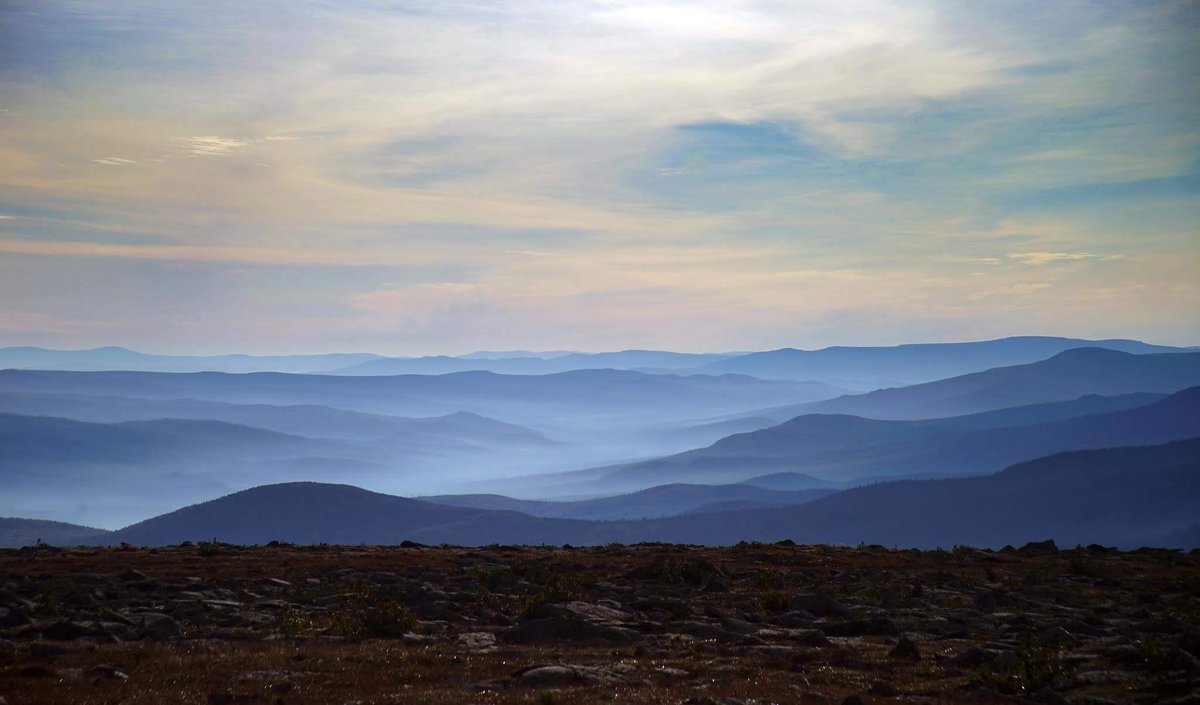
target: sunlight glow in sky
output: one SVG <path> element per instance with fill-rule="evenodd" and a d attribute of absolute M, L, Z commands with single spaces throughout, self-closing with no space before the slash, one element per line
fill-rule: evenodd
<path fill-rule="evenodd" d="M 1200 343 L 1200 4 L 1193 2 L 649 1 L 261 0 L 15 0 L 0 5 L 0 343 L 79 347 L 118 343 L 157 352 L 280 352 L 358 350 L 397 354 L 456 353 L 480 348 L 733 350 L 989 338 L 1020 333 L 1139 338 L 1161 343 Z"/>

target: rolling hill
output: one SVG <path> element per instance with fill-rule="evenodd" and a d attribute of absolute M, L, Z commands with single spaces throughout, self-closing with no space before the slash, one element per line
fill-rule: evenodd
<path fill-rule="evenodd" d="M 222 421 L 302 436 L 353 440 L 374 440 L 399 435 L 425 435 L 435 438 L 450 438 L 485 447 L 492 445 L 519 445 L 542 446 L 553 442 L 542 434 L 527 428 L 466 412 L 460 412 L 434 417 L 401 417 L 352 411 L 314 404 L 293 405 L 239 404 L 191 399 L 154 399 L 96 395 L 25 392 L 0 392 L 0 412 L 33 416 L 50 416 L 102 423 L 151 420 L 165 418 Z"/>
<path fill-rule="evenodd" d="M 539 517 L 602 520 L 637 519 L 672 516 L 699 510 L 714 504 L 735 501 L 751 502 L 758 506 L 780 506 L 802 504 L 830 494 L 833 489 L 773 490 L 751 484 L 716 485 L 672 484 L 650 488 L 630 494 L 576 501 L 547 501 L 515 499 L 499 495 L 447 495 L 420 497 L 421 500 L 449 506 L 512 510 Z"/>
<path fill-rule="evenodd" d="M 706 373 L 737 373 L 768 379 L 808 379 L 829 381 L 837 384 L 839 380 L 874 380 L 892 383 L 910 384 L 929 381 L 1000 367 L 1036 362 L 1071 349 L 1085 347 L 1101 348 L 1137 354 L 1181 352 L 1187 349 L 1153 345 L 1133 340 L 1087 340 L 1058 337 L 1022 336 L 986 341 L 954 343 L 911 344 L 887 347 L 832 347 L 811 351 L 791 348 L 751 353 L 710 363 L 697 370 Z"/>
<path fill-rule="evenodd" d="M 544 422 L 549 415 L 564 420 L 611 420 L 626 423 L 689 417 L 703 412 L 726 413 L 768 405 L 825 399 L 838 395 L 841 391 L 820 383 L 768 382 L 744 376 L 656 375 L 614 370 L 584 370 L 537 376 L 468 372 L 434 376 L 412 375 L 369 377 L 259 373 L 236 375 L 219 373 L 79 372 L 0 370 L 0 392 L 102 395 L 149 399 L 192 399 L 242 404 L 295 405 L 313 404 L 371 413 L 405 416 L 434 416 L 466 411 L 523 425 L 528 420 Z"/>
<path fill-rule="evenodd" d="M 967 475 L 994 472 L 1010 464 L 1057 452 L 1120 445 L 1156 444 L 1200 435 L 1200 387 L 1192 387 L 1141 407 L 1038 423 L 1033 418 L 1053 418 L 1062 407 L 1042 411 L 1034 407 L 928 421 L 887 421 L 844 415 L 808 414 L 767 429 L 729 436 L 708 447 L 658 459 L 622 466 L 574 488 L 578 491 L 682 481 L 740 482 L 751 476 L 778 471 L 799 471 L 837 482 L 903 476 Z M 1107 405 L 1091 400 L 1072 408 L 1101 408 Z M 1014 423 L 1021 425 L 989 427 L 988 423 Z"/>
<path fill-rule="evenodd" d="M 1142 392 L 1171 393 L 1200 384 L 1200 352 L 1163 353 L 1138 355 L 1099 348 L 1079 348 L 1060 353 L 1048 359 L 1033 363 L 999 368 L 906 387 L 883 389 L 864 394 L 846 396 L 807 405 L 802 409 L 807 413 L 839 413 L 879 419 L 923 419 L 962 415 L 1038 403 L 1069 400 L 1092 394 L 1108 396 Z"/>
<path fill-rule="evenodd" d="M 665 541 L 680 543 L 730 544 L 745 540 L 791 540 L 808 543 L 872 543 L 901 547 L 1000 546 L 1050 538 L 1064 545 L 1096 543 L 1135 547 L 1153 537 L 1186 536 L 1200 514 L 1200 437 L 1159 446 L 1127 447 L 1063 453 L 1015 465 L 992 475 L 968 478 L 880 483 L 844 491 L 798 506 L 747 509 L 653 520 L 604 522 L 538 518 L 516 512 L 453 507 L 374 493 L 343 485 L 293 483 L 254 488 L 155 517 L 104 536 L 99 542 L 156 545 L 203 539 L 252 544 L 278 540 L 302 543 L 394 544 L 406 539 L 429 543 L 599 544 L 612 542 Z"/>
<path fill-rule="evenodd" d="M 110 543 L 122 541 L 145 546 L 214 539 L 228 543 L 263 544 L 276 540 L 299 543 L 396 544 L 421 531 L 436 533 L 444 525 L 448 534 L 456 532 L 452 527 L 468 523 L 480 533 L 475 543 L 543 543 L 556 540 L 560 530 L 567 527 L 578 530 L 570 520 L 547 520 L 509 511 L 492 511 L 447 506 L 371 492 L 350 486 L 318 483 L 287 483 L 253 488 L 149 519 L 106 535 L 102 541 Z"/>
<path fill-rule="evenodd" d="M 0 548 L 15 548 L 34 545 L 40 542 L 51 545 L 61 546 L 82 545 L 94 543 L 103 539 L 110 532 L 101 529 L 54 521 L 5 517 L 0 517 Z"/>
<path fill-rule="evenodd" d="M 963 545 L 994 548 L 1050 538 L 1064 546 L 1095 543 L 1128 547 L 1150 544 L 1168 535 L 1183 537 L 1200 514 L 1200 437 L 1158 446 L 1113 448 L 1063 453 L 1015 465 L 998 473 L 981 477 L 880 483 L 841 492 L 799 507 L 735 512 L 643 522 L 635 533 L 652 540 L 726 544 L 732 536 L 769 541 L 787 538 L 804 543 L 880 544 L 890 546 L 930 548 Z"/>

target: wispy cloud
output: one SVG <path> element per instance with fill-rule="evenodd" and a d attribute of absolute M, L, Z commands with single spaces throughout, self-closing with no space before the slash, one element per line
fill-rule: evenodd
<path fill-rule="evenodd" d="M 1040 266 L 1058 262 L 1094 259 L 1097 255 L 1085 252 L 1025 252 L 1023 253 L 1010 253 L 1008 257 L 1027 265 Z"/>
<path fill-rule="evenodd" d="M 7 139 L 0 147 L 0 206 L 7 212 L 56 211 L 55 217 L 0 241 L 0 250 L 47 273 L 21 290 L 0 289 L 8 301 L 58 301 L 63 317 L 101 304 L 83 295 L 68 303 L 49 293 L 73 290 L 81 260 L 115 280 L 190 261 L 245 268 L 237 283 L 255 301 L 341 307 L 363 344 L 396 334 L 385 313 L 417 300 L 469 317 L 501 316 L 506 325 L 489 330 L 521 348 L 536 338 L 555 348 L 620 329 L 665 345 L 731 347 L 852 342 L 871 336 L 912 337 L 1020 332 L 1025 319 L 1087 335 L 1200 336 L 1200 305 L 1182 298 L 1197 259 L 1200 133 L 1193 123 L 1198 94 L 1186 7 L 1168 1 L 1094 9 L 1057 1 L 1026 5 L 878 0 L 778 2 L 529 0 L 485 5 L 454 0 L 400 8 L 365 0 L 151 5 L 133 0 L 78 4 L 50 0 L 0 26 L 0 41 L 19 57 L 0 79 Z M 1116 305 L 1100 320 L 1080 315 L 1100 291 L 1174 316 L 1152 323 Z M 304 324 L 267 309 L 241 311 L 247 330 L 304 330 Z M 458 334 L 432 316 L 412 345 L 435 350 Z M 324 274 L 283 282 L 263 272 L 291 265 Z M 94 236 L 52 231 L 51 223 L 95 223 Z M 390 268 L 403 275 L 376 281 L 373 270 Z M 198 282 L 195 307 L 214 294 Z M 412 280 L 414 261 L 433 282 Z"/>

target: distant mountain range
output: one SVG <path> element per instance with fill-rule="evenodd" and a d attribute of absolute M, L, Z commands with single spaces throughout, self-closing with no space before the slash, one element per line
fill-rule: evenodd
<path fill-rule="evenodd" d="M 192 399 L 240 404 L 295 405 L 320 405 L 361 412 L 405 416 L 434 416 L 466 411 L 523 425 L 552 418 L 649 420 L 678 419 L 706 412 L 727 413 L 771 404 L 826 399 L 839 395 L 842 390 L 814 382 L 769 382 L 738 375 L 657 375 L 615 370 L 584 370 L 537 376 L 468 372 L 440 375 L 407 375 L 383 377 L 363 377 L 267 373 L 233 374 L 216 373 L 86 372 L 1 370 L 0 393 L 79 394 L 162 400 Z"/>
<path fill-rule="evenodd" d="M 111 524 L 177 505 L 181 499 L 197 499 L 232 489 L 291 479 L 338 479 L 393 487 L 425 469 L 480 459 L 510 458 L 517 454 L 553 450 L 557 444 L 530 430 L 465 413 L 427 419 L 368 418 L 362 429 L 368 438 L 312 438 L 228 422 L 203 419 L 158 419 L 105 423 L 83 422 L 74 419 L 0 413 L 0 498 L 0 513 L 16 513 L 23 507 L 56 507 L 54 515 Z M 351 413 L 321 408 L 253 410 L 255 420 L 318 431 L 317 422 L 328 416 L 330 433 L 348 435 Z"/>
<path fill-rule="evenodd" d="M 1118 395 L 1141 392 L 1169 393 L 1200 384 L 1200 352 L 1182 352 L 1163 354 L 1133 354 L 1100 348 L 1079 348 L 1062 352 L 1042 361 L 992 369 L 912 386 L 878 390 L 864 394 L 851 395 L 803 406 L 801 413 L 841 413 L 879 419 L 922 419 L 961 415 L 1017 406 L 1074 399 L 1087 394 Z"/>
<path fill-rule="evenodd" d="M 883 382 L 891 386 L 936 380 L 998 367 L 1004 367 L 1039 361 L 1068 350 L 1085 347 L 1100 348 L 1136 354 L 1183 352 L 1189 349 L 1154 345 L 1132 340 L 1088 340 L 1058 337 L 1022 336 L 987 341 L 956 343 L 913 344 L 885 347 L 831 347 L 813 351 L 789 348 L 748 354 L 713 362 L 697 370 L 708 374 L 727 373 L 745 374 L 765 379 L 809 379 L 831 381 Z"/>
<path fill-rule="evenodd" d="M 992 411 L 938 419 L 943 428 L 990 428 L 1050 422 L 1078 416 L 1116 411 L 1143 406 L 1164 398 L 1166 394 L 1147 392 L 1138 392 L 1112 396 L 1092 394 L 1061 402 L 1049 402 L 1004 408 Z M 705 446 L 731 435 L 766 429 L 810 412 L 811 404 L 799 404 L 751 411 L 741 415 L 715 420 L 669 424 L 649 429 L 647 433 L 667 438 L 692 441 L 692 446 Z"/>
<path fill-rule="evenodd" d="M 309 437 L 368 440 L 417 435 L 454 439 L 486 447 L 493 445 L 545 445 L 553 443 L 545 435 L 524 427 L 461 411 L 441 416 L 416 418 L 364 413 L 315 404 L 293 405 L 240 404 L 192 399 L 154 399 L 97 395 L 30 392 L 0 392 L 0 412 L 33 416 L 51 416 L 103 423 L 171 418 L 176 419 L 216 420 Z"/>
<path fill-rule="evenodd" d="M 361 375 L 438 374 L 479 370 L 503 374 L 542 375 L 585 369 L 607 369 L 668 372 L 698 371 L 697 368 L 728 358 L 727 354 L 700 354 L 642 350 L 627 350 L 618 352 L 594 353 L 570 353 L 545 357 L 536 357 L 531 354 L 511 358 L 433 356 L 414 358 L 386 358 L 357 363 L 335 371 L 334 374 Z"/>
<path fill-rule="evenodd" d="M 1112 448 L 1058 454 L 1015 465 L 999 473 L 982 477 L 881 483 L 844 491 L 799 507 L 681 517 L 644 523 L 636 528 L 637 534 L 653 540 L 704 543 L 727 543 L 735 534 L 745 539 L 771 540 L 790 539 L 803 543 L 863 543 L 926 548 L 960 545 L 995 547 L 1050 538 L 1065 546 L 1094 543 L 1129 547 L 1153 545 L 1172 532 L 1194 525 L 1200 513 L 1200 439 L 1196 438 L 1159 446 Z"/>
<path fill-rule="evenodd" d="M 152 355 L 114 346 L 85 350 L 55 350 L 33 347 L 0 348 L 0 368 L 89 371 L 226 372 L 236 373 L 271 372 L 353 375 L 436 375 L 477 370 L 516 375 L 542 375 L 585 369 L 611 369 L 674 374 L 741 374 L 766 379 L 813 380 L 851 389 L 869 389 L 930 381 L 991 368 L 1033 362 L 1076 347 L 1097 347 L 1139 354 L 1177 352 L 1188 349 L 1154 345 L 1132 340 L 1094 340 L 1041 336 L 1025 336 L 978 342 L 917 344 L 881 347 L 831 347 L 815 350 L 788 348 L 762 352 L 686 353 L 650 350 L 630 350 L 594 353 L 563 351 L 483 351 L 460 356 L 391 357 L 362 353 L 271 356 L 232 355 L 200 356 Z"/>
<path fill-rule="evenodd" d="M 885 421 L 846 415 L 807 414 L 766 429 L 730 436 L 704 448 L 615 468 L 591 480 L 571 487 L 579 492 L 678 482 L 733 482 L 772 471 L 800 471 L 838 482 L 902 476 L 970 475 L 993 472 L 1011 464 L 1060 451 L 1168 442 L 1200 434 L 1200 387 L 1193 387 L 1140 407 L 1105 413 L 1089 413 L 1094 409 L 1129 401 L 1131 397 L 1102 398 L 1090 397 L 1045 409 L 1040 405 L 967 416 L 925 421 Z M 1072 409 L 1080 416 L 1047 421 Z"/>
<path fill-rule="evenodd" d="M 611 370 L 585 370 L 542 376 L 521 376 L 474 372 L 438 376 L 350 377 L 270 373 L 87 372 L 0 370 L 0 414 L 0 437 L 9 427 L 8 448 L 0 449 L 1 515 L 32 507 L 48 518 L 109 526 L 205 496 L 285 480 L 341 481 L 396 492 L 445 492 L 461 481 L 590 465 L 688 447 L 639 438 L 639 429 L 649 421 L 686 418 L 702 411 L 730 413 L 779 402 L 834 397 L 840 391 L 818 383 L 768 382 L 743 376 L 675 376 Z M 521 421 L 550 425 L 551 437 Z"/>
<path fill-rule="evenodd" d="M 1160 444 L 1200 436 L 1200 352 L 1119 340 L 1098 342 L 1104 347 L 1070 347 L 1085 341 L 1062 338 L 1013 338 L 980 343 L 832 349 L 791 356 L 822 375 L 856 369 L 855 379 L 920 374 L 923 368 L 949 370 L 1051 351 L 1047 358 L 854 395 L 826 382 L 696 373 L 749 359 L 757 365 L 772 354 L 703 355 L 634 350 L 615 353 L 480 353 L 458 358 L 423 358 L 403 364 L 442 365 L 609 365 L 544 374 L 504 374 L 482 371 L 398 375 L 0 369 L 0 512 L 113 528 L 185 504 L 250 488 L 253 503 L 286 491 L 321 518 L 317 496 L 330 490 L 294 482 L 343 485 L 335 502 L 372 512 L 377 501 L 421 519 L 356 520 L 355 526 L 422 540 L 470 540 L 484 536 L 536 541 L 575 535 L 577 543 L 687 534 L 708 540 L 706 519 L 728 515 L 766 536 L 784 525 L 760 523 L 786 509 L 794 519 L 875 482 L 989 475 L 1011 465 L 1065 451 Z M 116 366 L 141 354 L 118 348 L 65 354 Z M 172 364 L 268 364 L 269 358 L 226 357 L 173 359 Z M 1162 529 L 1157 540 L 1186 543 L 1196 521 Z M 346 362 L 342 356 L 279 358 L 297 365 Z M 367 365 L 379 371 L 397 360 L 372 356 L 335 369 Z M 27 359 L 38 351 L 6 349 L 0 358 Z M 256 536 L 262 525 L 234 524 L 243 537 Z M 427 500 L 403 500 L 392 495 L 421 493 Z M 795 530 L 818 530 L 800 521 Z"/>
<path fill-rule="evenodd" d="M 683 515 L 665 519 L 604 522 L 540 518 L 512 511 L 454 507 L 374 493 L 343 485 L 296 483 L 259 487 L 165 514 L 93 539 L 101 543 L 165 544 L 209 539 L 248 544 L 281 540 L 301 543 L 396 544 L 403 540 L 470 545 L 490 543 L 559 543 L 590 544 L 645 541 L 727 544 L 745 540 L 883 544 L 888 546 L 949 547 L 957 544 L 992 547 L 1049 538 L 1065 545 L 1095 543 L 1131 546 L 1166 536 L 1187 537 L 1200 513 L 1200 437 L 1158 446 L 1114 448 L 1058 454 L 1016 465 L 992 475 L 970 478 L 880 483 L 840 492 L 802 505 Z"/>
<path fill-rule="evenodd" d="M 377 359 L 382 356 L 364 353 L 343 353 L 275 356 L 258 356 L 239 354 L 206 356 L 156 355 L 113 346 L 82 350 L 58 350 L 27 346 L 0 348 L 0 368 L 87 371 L 133 371 L 188 372 L 210 371 L 236 373 L 263 372 L 267 371 L 297 373 L 323 373 Z"/>

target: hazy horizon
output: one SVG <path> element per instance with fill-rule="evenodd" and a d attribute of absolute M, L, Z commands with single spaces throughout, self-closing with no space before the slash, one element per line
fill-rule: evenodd
<path fill-rule="evenodd" d="M 486 354 L 501 356 L 521 353 L 545 355 L 596 354 L 639 351 L 715 355 L 740 355 L 785 349 L 812 351 L 830 348 L 877 347 L 883 348 L 916 345 L 932 345 L 989 342 L 1011 338 L 1065 338 L 1089 341 L 1118 340 L 1138 340 L 1126 337 L 1090 338 L 1069 335 L 1039 334 L 1035 335 L 1018 333 L 993 338 L 924 340 L 885 342 L 869 345 L 834 343 L 823 345 L 788 344 L 772 348 L 750 349 L 673 349 L 638 346 L 622 348 L 601 348 L 591 349 L 556 347 L 547 349 L 523 348 L 492 349 L 477 348 L 454 350 L 431 349 L 407 353 L 378 350 L 328 348 L 320 349 L 263 349 L 257 350 L 238 348 L 191 350 L 187 349 L 163 349 L 114 343 L 106 343 L 83 347 L 59 347 L 15 341 L 9 343 L 0 338 L 0 348 L 39 348 L 61 352 L 85 352 L 103 349 L 122 349 L 143 354 L 169 356 L 202 356 L 250 355 L 263 357 L 351 354 L 377 355 L 387 357 L 432 357 L 436 356 L 457 357 Z M 1200 343 L 1182 339 L 1178 342 L 1158 340 L 1139 340 L 1147 344 L 1186 348 L 1200 348 Z"/>

